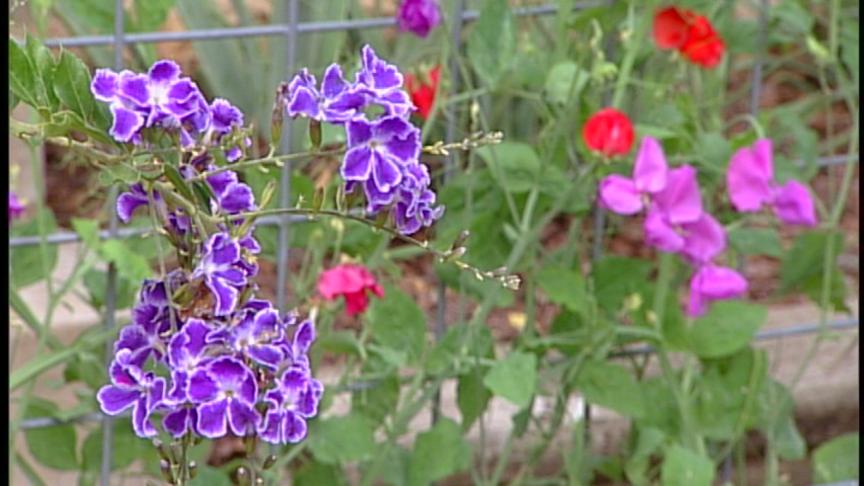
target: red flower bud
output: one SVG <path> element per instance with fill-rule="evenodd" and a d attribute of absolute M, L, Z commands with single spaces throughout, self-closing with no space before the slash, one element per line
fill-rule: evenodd
<path fill-rule="evenodd" d="M 438 64 L 428 72 L 428 84 L 414 75 L 409 73 L 405 75 L 405 82 L 406 88 L 410 95 L 412 101 L 417 108 L 419 116 L 423 119 L 427 119 L 434 104 L 436 92 L 438 87 L 440 71 L 440 66 Z"/>
<path fill-rule="evenodd" d="M 608 157 L 628 154 L 634 142 L 634 132 L 632 124 L 626 114 L 613 108 L 605 108 L 592 115 L 585 124 L 582 131 L 583 139 L 589 148 Z"/>

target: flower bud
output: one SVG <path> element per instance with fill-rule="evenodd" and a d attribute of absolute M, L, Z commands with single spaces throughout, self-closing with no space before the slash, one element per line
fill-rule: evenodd
<path fill-rule="evenodd" d="M 313 119 L 309 121 L 309 136 L 311 144 L 313 149 L 316 150 L 321 147 L 322 137 L 322 129 L 320 121 Z"/>
<path fill-rule="evenodd" d="M 268 470 L 274 466 L 277 460 L 277 456 L 271 454 L 271 455 L 267 456 L 262 466 L 264 470 Z"/>

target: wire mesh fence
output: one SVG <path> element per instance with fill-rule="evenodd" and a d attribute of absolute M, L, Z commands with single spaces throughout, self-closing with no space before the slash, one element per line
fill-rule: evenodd
<path fill-rule="evenodd" d="M 123 52 L 127 45 L 165 42 L 223 40 L 256 37 L 283 37 L 286 44 L 285 77 L 290 76 L 295 68 L 296 48 L 301 34 L 394 27 L 397 21 L 393 17 L 303 22 L 299 21 L 299 0 L 284 0 L 287 14 L 283 23 L 265 25 L 202 29 L 177 32 L 153 32 L 127 33 L 124 28 L 124 6 L 122 0 L 114 0 L 114 33 L 106 35 L 91 35 L 45 39 L 44 45 L 51 47 L 111 46 L 114 53 L 114 70 L 124 69 Z M 292 224 L 310 220 L 305 215 L 262 216 L 257 222 L 258 226 L 278 226 L 277 273 L 277 307 L 284 312 L 287 306 L 289 231 Z M 48 417 L 32 418 L 22 421 L 20 429 L 30 429 L 67 424 L 102 421 L 103 432 L 100 484 L 108 486 L 112 461 L 112 426 L 115 418 L 99 413 L 89 413 L 64 420 Z M 825 324 L 804 324 L 763 331 L 756 335 L 756 341 L 768 341 L 829 331 L 838 331 L 859 328 L 859 319 L 855 317 Z M 762 82 L 767 23 L 768 0 L 759 0 L 758 37 L 762 53 L 754 62 L 750 84 L 750 115 L 758 115 Z M 466 0 L 456 0 L 450 35 L 455 51 L 451 63 L 455 66 L 462 47 L 462 29 L 465 24 L 478 18 L 480 12 L 466 8 Z M 61 245 L 81 241 L 75 232 L 63 231 L 44 236 L 22 236 L 10 238 L 9 247 L 23 247 L 43 244 Z M 154 230 L 147 227 L 119 228 L 113 204 L 109 204 L 109 229 L 99 232 L 102 239 L 128 238 L 147 235 Z M 109 264 L 105 304 L 104 326 L 111 329 L 115 324 L 117 289 L 117 275 L 114 266 Z M 438 296 L 432 329 L 436 340 L 442 337 L 446 328 L 445 315 L 444 283 L 438 283 Z M 557 5 L 514 7 L 513 12 L 517 17 L 551 15 L 557 13 Z M 287 206 L 290 200 L 292 167 L 290 163 L 281 168 L 280 184 L 282 205 Z M 815 162 L 819 167 L 829 167 L 848 163 L 848 156 L 831 156 L 819 157 Z M 358 381 L 343 386 L 336 392 L 349 392 L 376 387 L 376 381 Z M 445 143 L 457 140 L 456 116 L 447 116 Z M 572 7 L 577 10 L 614 4 L 616 0 L 578 1 Z M 281 151 L 288 154 L 291 150 L 290 121 L 286 120 Z M 605 227 L 605 216 L 602 210 L 595 213 L 594 234 L 602 234 Z M 625 350 L 620 356 L 653 353 L 651 346 Z M 452 155 L 445 158 L 444 179 L 451 173 L 455 165 Z M 451 87 L 456 92 L 460 84 L 458 69 L 451 69 Z M 440 414 L 440 401 L 433 401 L 433 421 Z M 596 245 L 591 259 L 598 260 L 602 248 Z M 113 201 L 118 193 L 113 187 L 108 199 Z M 586 410 L 585 421 L 590 422 L 590 410 Z M 857 484 L 858 481 L 838 484 Z"/>

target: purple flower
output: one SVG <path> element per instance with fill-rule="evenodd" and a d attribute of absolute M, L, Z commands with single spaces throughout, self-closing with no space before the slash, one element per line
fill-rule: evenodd
<path fill-rule="evenodd" d="M 278 444 L 297 443 L 304 439 L 307 433 L 306 419 L 314 417 L 317 413 L 318 404 L 323 393 L 323 385 L 317 380 L 310 377 L 307 371 L 301 368 L 290 368 L 283 373 L 277 382 L 277 387 L 265 393 L 265 399 L 270 405 L 258 430 L 260 437 L 267 442 Z"/>
<path fill-rule="evenodd" d="M 759 139 L 752 146 L 739 149 L 731 158 L 727 174 L 727 184 L 731 204 L 740 212 L 757 212 L 766 204 L 773 207 L 776 217 L 787 224 L 796 225 L 815 226 L 817 222 L 813 200 L 807 188 L 799 182 L 793 180 L 780 187 L 774 182 L 772 143 L 771 139 Z"/>
<path fill-rule="evenodd" d="M 426 38 L 430 31 L 434 28 L 438 26 L 441 20 L 440 8 L 436 0 L 403 0 L 398 12 L 397 17 L 401 31 L 409 31 L 420 37 Z"/>
<path fill-rule="evenodd" d="M 196 84 L 188 78 L 180 77 L 180 67 L 171 60 L 161 60 L 153 64 L 147 74 L 139 74 L 127 70 L 117 73 L 109 69 L 98 69 L 91 82 L 91 90 L 95 98 L 111 104 L 113 123 L 109 133 L 120 142 L 140 142 L 140 130 L 145 127 L 160 126 L 168 128 L 179 128 L 182 133 L 192 117 L 207 106 Z"/>
<path fill-rule="evenodd" d="M 240 245 L 226 233 L 215 233 L 205 245 L 203 256 L 193 273 L 192 278 L 203 278 L 215 299 L 214 315 L 219 316 L 225 316 L 231 313 L 236 308 L 239 291 L 247 285 L 247 273 L 239 264 L 241 257 Z"/>
<path fill-rule="evenodd" d="M 362 60 L 361 69 L 356 74 L 356 84 L 367 96 L 369 100 L 382 106 L 388 115 L 405 116 L 416 109 L 407 92 L 402 88 L 404 80 L 403 76 L 395 65 L 389 64 L 377 56 L 371 46 L 365 45 L 362 50 Z"/>
<path fill-rule="evenodd" d="M 8 218 L 10 223 L 15 219 L 20 218 L 24 211 L 25 207 L 14 192 L 10 191 L 9 193 Z"/>
<path fill-rule="evenodd" d="M 131 352 L 130 361 L 142 367 L 149 356 L 153 355 L 156 360 L 162 359 L 166 349 L 166 343 L 163 337 L 171 328 L 171 312 L 164 282 L 152 280 L 145 280 L 139 293 L 138 300 L 132 311 L 132 322 L 121 330 L 120 334 L 114 346 L 115 353 L 125 349 Z M 176 272 L 169 275 L 168 281 L 181 279 L 181 274 Z M 174 314 L 175 321 L 179 321 L 179 316 Z M 180 282 L 171 282 L 178 286 Z"/>
<path fill-rule="evenodd" d="M 396 116 L 388 116 L 372 122 L 367 121 L 364 117 L 347 122 L 347 142 L 348 148 L 341 169 L 341 174 L 346 181 L 363 182 L 369 204 L 373 207 L 387 205 L 393 201 L 396 187 L 402 180 L 403 167 L 416 163 L 421 149 L 419 130 L 404 119 Z"/>
<path fill-rule="evenodd" d="M 687 308 L 687 313 L 692 317 L 697 317 L 703 315 L 711 301 L 736 298 L 746 294 L 748 287 L 747 281 L 739 273 L 732 269 L 708 264 L 698 268 L 691 278 L 689 302 Z"/>
<path fill-rule="evenodd" d="M 164 397 L 165 387 L 165 380 L 151 372 L 144 373 L 135 363 L 131 362 L 132 352 L 126 348 L 117 352 L 109 371 L 112 384 L 103 386 L 97 393 L 96 397 L 103 412 L 109 415 L 117 415 L 131 407 L 133 408 L 133 427 L 136 435 L 143 438 L 156 436 L 157 432 L 150 421 L 151 414 L 160 404 Z"/>
<path fill-rule="evenodd" d="M 221 210 L 227 214 L 235 214 L 256 209 L 254 198 L 251 188 L 247 184 L 240 182 L 236 173 L 232 171 L 223 171 L 207 177 L 207 181 L 216 196 L 216 201 L 211 201 L 214 205 L 213 210 Z M 208 170 L 216 169 L 212 165 Z"/>
<path fill-rule="evenodd" d="M 281 338 L 283 334 L 283 324 L 276 309 L 267 307 L 257 310 L 247 308 L 244 312 L 244 316 L 238 324 L 221 329 L 208 337 L 208 342 L 224 343 L 241 355 L 249 358 L 260 365 L 271 369 L 275 371 L 286 357 L 282 349 L 273 343 Z"/>
<path fill-rule="evenodd" d="M 230 427 L 232 433 L 239 436 L 244 436 L 256 430 L 261 417 L 255 408 L 258 390 L 254 374 L 249 368 L 234 357 L 220 357 L 208 363 L 205 368 L 196 370 L 190 379 L 188 394 L 193 403 L 197 403 L 197 430 L 203 437 L 216 438 L 224 436 Z"/>
<path fill-rule="evenodd" d="M 331 64 L 325 72 L 320 91 L 317 87 L 315 76 L 309 73 L 305 68 L 298 73 L 287 86 L 284 94 L 287 114 L 293 117 L 304 116 L 317 120 L 335 124 L 339 124 L 353 119 L 362 114 L 362 109 L 367 105 L 367 97 L 361 90 L 344 80 L 341 69 L 338 64 Z"/>
<path fill-rule="evenodd" d="M 180 437 L 190 430 L 197 431 L 197 410 L 190 405 L 189 386 L 190 377 L 194 371 L 206 362 L 206 338 L 213 330 L 201 320 L 192 318 L 188 320 L 182 329 L 172 337 L 168 347 L 168 357 L 171 368 L 172 386 L 167 396 L 165 406 L 169 411 L 163 419 L 163 428 L 174 437 Z"/>
<path fill-rule="evenodd" d="M 427 167 L 419 163 L 409 165 L 405 170 L 398 192 L 398 200 L 394 208 L 395 223 L 398 231 L 403 234 L 409 235 L 415 233 L 422 227 L 428 227 L 443 215 L 444 206 L 434 206 L 436 199 L 435 193 L 429 189 L 430 179 Z"/>
<path fill-rule="evenodd" d="M 144 189 L 143 184 L 136 183 L 129 186 L 129 191 L 120 194 L 116 201 L 116 209 L 117 217 L 123 222 L 128 224 L 131 219 L 133 214 L 139 207 L 148 205 L 149 201 L 147 193 Z M 161 197 L 156 191 L 152 193 L 154 201 L 159 201 Z"/>

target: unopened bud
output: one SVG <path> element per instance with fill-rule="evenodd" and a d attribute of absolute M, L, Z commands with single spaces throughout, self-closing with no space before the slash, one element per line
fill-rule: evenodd
<path fill-rule="evenodd" d="M 320 148 L 322 139 L 322 131 L 321 122 L 317 120 L 312 119 L 309 123 L 309 136 L 311 144 L 313 149 L 316 149 Z"/>
<path fill-rule="evenodd" d="M 451 246 L 452 249 L 458 247 L 463 246 L 464 242 L 468 239 L 470 235 L 470 231 L 466 229 L 466 230 L 461 231 Z"/>
<path fill-rule="evenodd" d="M 188 464 L 188 468 L 190 479 L 194 479 L 197 475 L 198 470 L 196 461 L 190 461 Z"/>
<path fill-rule="evenodd" d="M 163 442 L 157 438 L 153 440 L 153 444 L 156 449 L 158 454 L 161 459 L 166 461 L 170 461 L 169 457 L 168 452 L 165 447 Z"/>
<path fill-rule="evenodd" d="M 278 88 L 271 115 L 271 143 L 273 147 L 278 147 L 281 141 L 282 129 L 284 117 L 284 108 L 283 87 L 281 84 L 279 88 Z"/>
<path fill-rule="evenodd" d="M 170 461 L 164 460 L 160 460 L 160 470 L 162 474 L 164 479 L 170 484 L 174 484 L 174 479 L 171 467 Z"/>
<path fill-rule="evenodd" d="M 449 262 L 461 258 L 465 254 L 467 250 L 464 246 L 460 246 L 447 252 L 444 260 Z"/>
<path fill-rule="evenodd" d="M 237 484 L 240 486 L 251 486 L 251 482 L 252 480 L 251 475 L 248 469 L 244 466 L 240 466 L 236 471 Z"/>
<path fill-rule="evenodd" d="M 274 466 L 277 460 L 277 456 L 271 454 L 271 455 L 267 456 L 267 457 L 263 463 L 263 466 L 262 466 L 264 470 L 268 470 Z"/>

